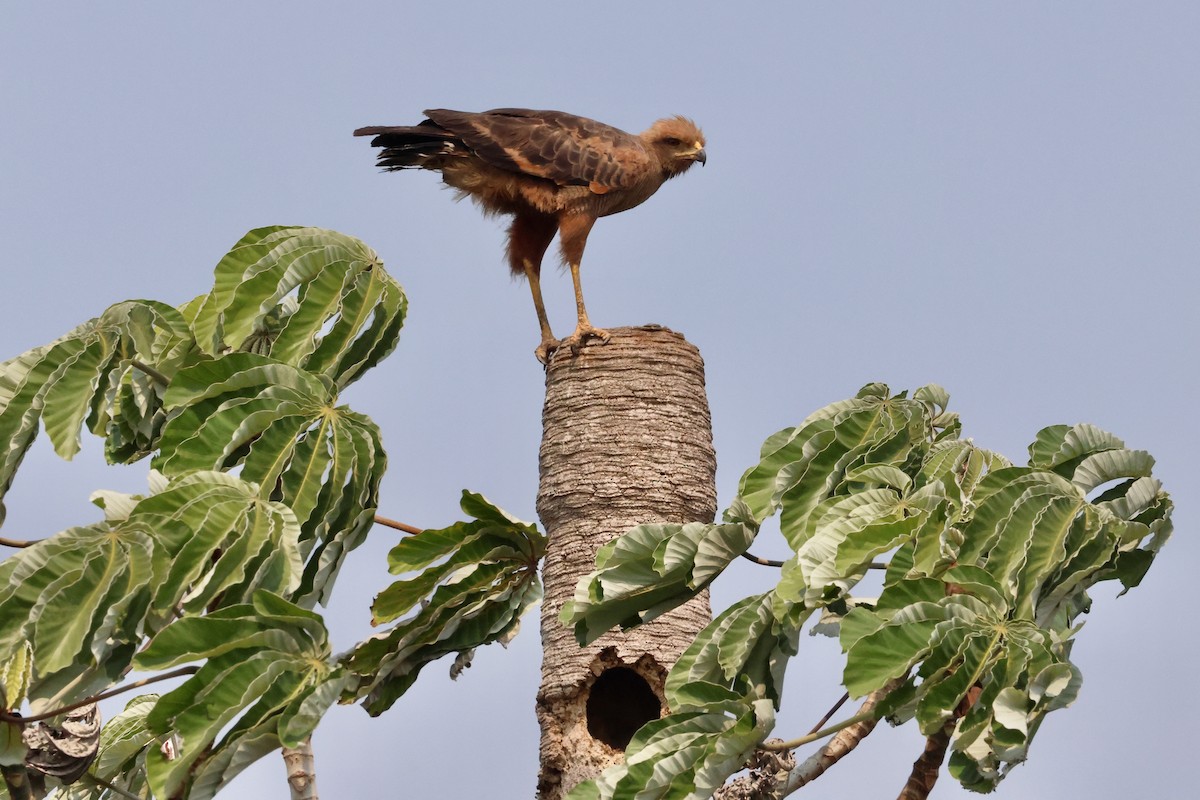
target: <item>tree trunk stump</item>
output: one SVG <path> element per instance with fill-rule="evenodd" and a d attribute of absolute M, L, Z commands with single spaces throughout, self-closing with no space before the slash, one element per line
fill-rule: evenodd
<path fill-rule="evenodd" d="M 707 591 L 677 609 L 626 633 L 610 632 L 583 649 L 558 618 L 564 601 L 572 597 L 578 579 L 592 571 L 598 547 L 641 523 L 712 521 L 716 511 L 715 460 L 700 352 L 679 334 L 658 326 L 612 329 L 609 343 L 587 345 L 576 355 L 557 352 L 547 368 L 537 510 L 550 539 L 544 565 L 545 600 L 542 609 L 543 667 L 536 708 L 542 734 L 538 800 L 558 800 L 576 784 L 619 762 L 632 733 L 642 724 L 666 712 L 662 688 L 669 668 L 712 618 Z"/>

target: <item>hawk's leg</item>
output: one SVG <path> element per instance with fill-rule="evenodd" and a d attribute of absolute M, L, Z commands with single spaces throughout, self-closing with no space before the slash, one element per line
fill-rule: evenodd
<path fill-rule="evenodd" d="M 560 345 L 560 341 L 554 337 L 548 319 L 540 287 L 539 271 L 533 263 L 527 260 L 524 263 L 524 270 L 530 286 L 541 332 L 541 342 L 535 350 L 535 356 L 542 364 L 546 364 L 551 354 Z"/>
<path fill-rule="evenodd" d="M 572 334 L 561 341 L 559 345 L 568 347 L 576 353 L 588 338 L 595 338 L 606 343 L 610 337 L 609 331 L 593 327 L 588 317 L 583 298 L 580 279 L 580 264 L 575 260 L 570 265 L 576 300 L 578 321 L 576 329 Z"/>
<path fill-rule="evenodd" d="M 593 327 L 590 322 L 586 310 L 580 280 L 580 264 L 588 235 L 595 221 L 594 217 L 581 213 L 563 215 L 559 220 L 559 230 L 563 256 L 571 271 L 577 307 L 577 326 L 574 332 L 559 344 L 576 352 L 588 338 L 596 338 L 606 343 L 611 336 L 607 331 Z"/>
<path fill-rule="evenodd" d="M 509 229 L 508 256 L 510 268 L 514 274 L 524 274 L 529 283 L 541 332 L 541 342 L 535 350 L 535 355 L 542 364 L 546 364 L 550 355 L 559 345 L 559 341 L 553 336 L 545 309 L 540 286 L 540 271 L 542 259 L 558 228 L 557 219 L 549 215 L 535 214 L 517 214 Z"/>

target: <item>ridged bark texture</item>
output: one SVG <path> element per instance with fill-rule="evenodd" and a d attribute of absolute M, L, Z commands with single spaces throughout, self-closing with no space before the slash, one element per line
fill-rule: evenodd
<path fill-rule="evenodd" d="M 550 539 L 544 566 L 545 600 L 542 610 L 543 667 L 537 709 L 541 732 L 540 800 L 558 800 L 575 784 L 620 761 L 629 736 L 639 725 L 664 713 L 663 685 L 667 671 L 712 617 L 706 592 L 679 608 L 627 633 L 611 632 L 583 649 L 558 618 L 563 602 L 572 596 L 578 579 L 593 570 L 596 551 L 602 544 L 642 523 L 712 521 L 716 509 L 715 460 L 700 352 L 679 334 L 657 326 L 612 329 L 609 343 L 585 346 L 578 354 L 556 353 L 547 370 L 537 510 Z"/>

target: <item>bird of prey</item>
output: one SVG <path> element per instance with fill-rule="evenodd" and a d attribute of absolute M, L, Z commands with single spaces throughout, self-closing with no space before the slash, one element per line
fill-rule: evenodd
<path fill-rule="evenodd" d="M 512 216 L 508 233 L 507 256 L 511 270 L 529 281 L 542 336 L 534 355 L 544 364 L 554 350 L 564 345 L 574 352 L 590 337 L 606 342 L 610 334 L 590 324 L 580 285 L 580 264 L 590 230 L 598 218 L 627 210 L 645 202 L 665 181 L 706 160 L 704 134 L 691 120 L 677 116 L 659 120 L 638 136 L 600 122 L 558 111 L 506 108 L 477 113 L 438 109 L 424 111 L 426 118 L 416 126 L 373 126 L 356 129 L 355 136 L 373 136 L 372 146 L 382 148 L 377 165 L 387 171 L 417 168 L 440 172 L 445 183 L 480 205 L 485 213 Z M 559 342 L 551 331 L 540 289 L 541 260 L 557 232 L 564 262 L 570 268 L 576 299 L 578 324 L 573 334 Z"/>

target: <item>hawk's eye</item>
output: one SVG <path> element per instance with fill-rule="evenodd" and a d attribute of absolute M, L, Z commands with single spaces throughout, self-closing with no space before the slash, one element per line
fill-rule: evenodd
<path fill-rule="evenodd" d="M 666 145 L 672 147 L 676 147 L 682 144 L 682 140 L 674 137 L 666 137 L 661 141 Z"/>

